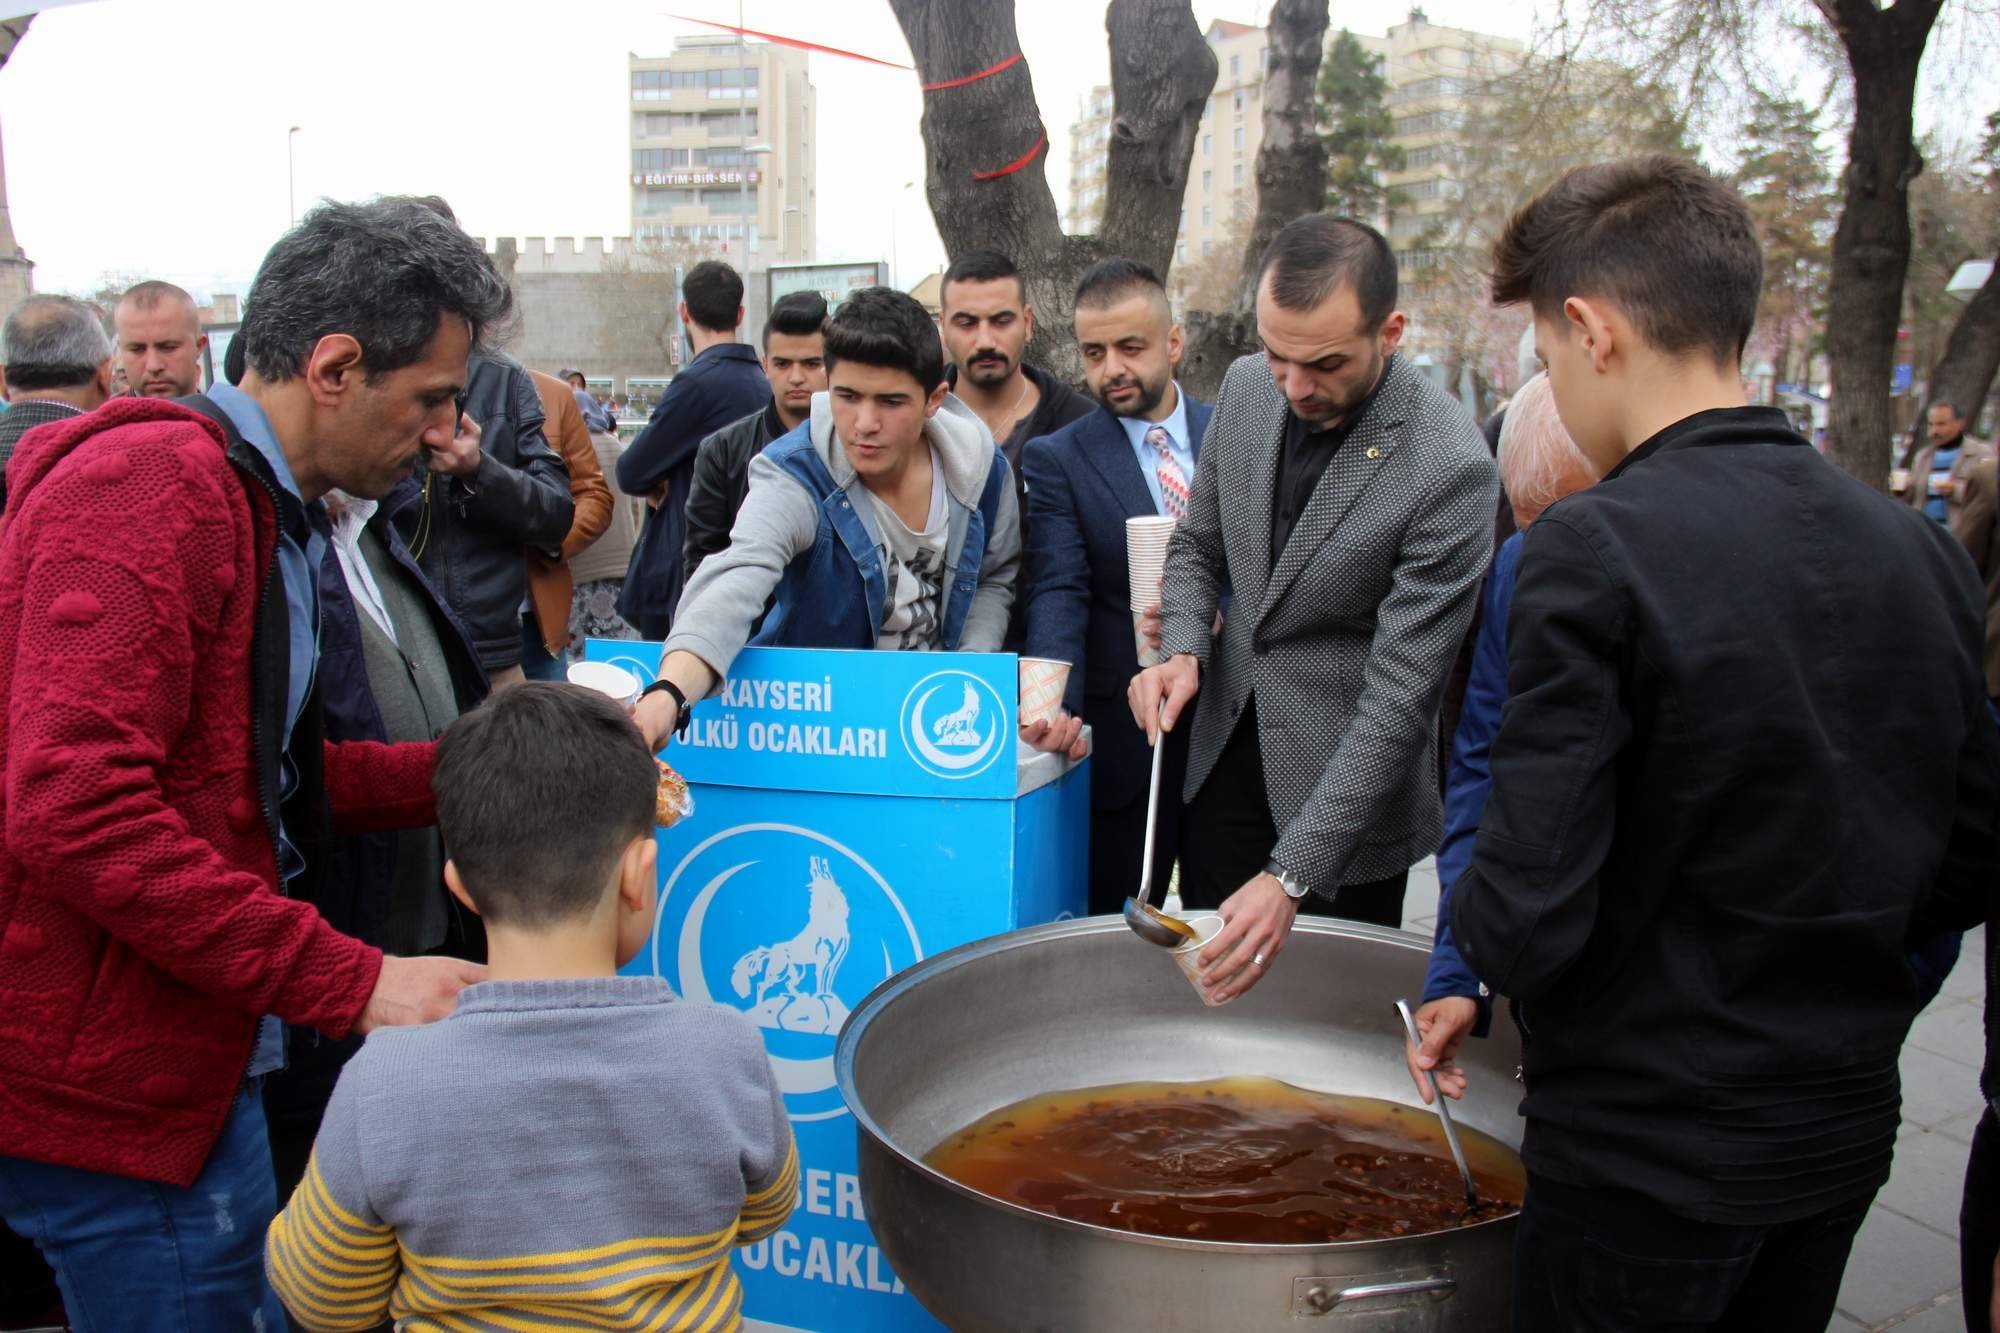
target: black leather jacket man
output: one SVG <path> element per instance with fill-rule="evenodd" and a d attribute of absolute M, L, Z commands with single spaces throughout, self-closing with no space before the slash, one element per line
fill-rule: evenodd
<path fill-rule="evenodd" d="M 472 356 L 464 411 L 480 426 L 482 460 L 471 481 L 425 472 L 420 461 L 417 478 L 424 488 L 419 502 L 397 513 L 396 526 L 428 579 L 466 627 L 484 669 L 490 674 L 518 666 L 521 656 L 520 608 L 526 589 L 525 551 L 529 546 L 557 553 L 574 517 L 567 467 L 543 435 L 544 410 L 532 380 L 520 364 L 502 353 L 484 352 Z"/>

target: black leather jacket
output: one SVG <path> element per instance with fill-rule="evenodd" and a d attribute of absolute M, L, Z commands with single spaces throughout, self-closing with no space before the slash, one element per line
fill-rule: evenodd
<path fill-rule="evenodd" d="M 531 378 L 518 362 L 500 352 L 478 351 L 471 360 L 465 410 L 481 428 L 482 462 L 471 481 L 429 473 L 419 464 L 417 478 L 424 487 L 421 500 L 396 514 L 396 526 L 434 588 L 464 624 L 487 672 L 519 664 L 521 654 L 520 608 L 526 589 L 525 551 L 529 546 L 557 553 L 575 514 L 566 466 L 543 435 L 544 409 Z"/>
<path fill-rule="evenodd" d="M 708 556 L 727 548 L 737 512 L 747 493 L 747 471 L 752 459 L 786 430 L 773 403 L 726 426 L 703 439 L 698 447 L 686 503 L 687 532 L 684 544 L 685 578 L 691 580 L 700 563 Z"/>

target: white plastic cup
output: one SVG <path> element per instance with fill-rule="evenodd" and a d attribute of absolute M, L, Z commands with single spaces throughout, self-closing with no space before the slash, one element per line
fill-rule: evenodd
<path fill-rule="evenodd" d="M 1019 660 L 1019 720 L 1022 725 L 1056 721 L 1060 714 L 1062 701 L 1072 665 L 1065 661 L 1022 656 Z"/>
<path fill-rule="evenodd" d="M 624 707 L 631 708 L 638 703 L 642 686 L 632 673 L 610 663 L 591 661 L 578 661 L 567 668 L 566 677 L 570 683 L 603 693 Z"/>
<path fill-rule="evenodd" d="M 1217 1001 L 1201 983 L 1204 972 L 1199 960 L 1200 951 L 1221 931 L 1225 923 L 1219 914 L 1210 913 L 1181 918 L 1197 932 L 1197 939 L 1183 944 L 1172 950 L 1172 957 L 1204 1005 L 1216 1007 L 1227 1001 Z"/>

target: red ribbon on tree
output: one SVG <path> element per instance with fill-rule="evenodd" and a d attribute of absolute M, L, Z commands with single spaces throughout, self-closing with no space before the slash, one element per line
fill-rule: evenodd
<path fill-rule="evenodd" d="M 986 181 L 1000 178 L 1017 172 L 1029 165 L 1042 150 L 1047 142 L 1046 131 L 1038 134 L 1035 144 L 1023 155 L 1007 165 L 991 171 L 975 171 L 971 173 L 974 181 Z"/>
<path fill-rule="evenodd" d="M 1021 61 L 1024 56 L 1019 51 L 997 63 L 982 70 L 959 78 L 921 85 L 921 91 L 927 93 L 966 85 L 999 73 Z"/>
<path fill-rule="evenodd" d="M 964 86 L 997 74 L 1021 62 L 1023 55 L 1017 52 L 986 68 L 958 78 L 921 85 L 921 91 L 929 93 Z M 1004 166 L 990 171 L 974 171 L 970 174 L 975 181 L 989 181 L 1013 174 L 1027 167 L 1047 144 L 1046 130 L 1038 134 L 1033 146 L 1023 155 Z"/>

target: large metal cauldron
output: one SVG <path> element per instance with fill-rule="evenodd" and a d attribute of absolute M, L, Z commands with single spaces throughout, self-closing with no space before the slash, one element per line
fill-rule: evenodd
<path fill-rule="evenodd" d="M 1321 1327 L 1401 1333 L 1504 1329 L 1508 1321 L 1514 1217 L 1429 1235 L 1318 1246 L 1243 1245 L 1141 1236 L 1047 1216 L 970 1191 L 924 1165 L 920 1158 L 955 1130 L 995 1108 L 1037 1093 L 1127 1081 L 1266 1074 L 1311 1089 L 1419 1103 L 1405 1071 L 1395 997 L 1420 995 L 1428 947 L 1418 936 L 1301 916 L 1282 956 L 1254 992 L 1218 1009 L 1204 1008 L 1165 952 L 1135 938 L 1119 918 L 1100 917 L 1016 931 L 932 957 L 885 981 L 856 1009 L 839 1037 L 836 1060 L 839 1085 L 856 1120 L 862 1199 L 875 1236 L 900 1278 L 927 1308 L 958 1333 L 1108 1333 L 1123 1330 L 1247 1333 Z M 1511 1025 L 1500 1021 L 1489 1039 L 1469 1041 L 1461 1057 L 1472 1083 L 1460 1119 L 1514 1146 L 1519 1144 L 1517 1044 Z"/>

